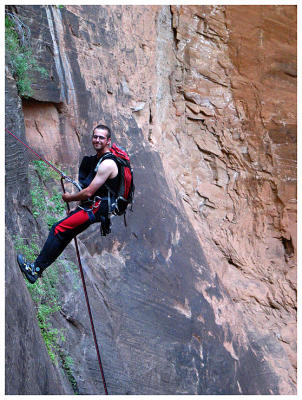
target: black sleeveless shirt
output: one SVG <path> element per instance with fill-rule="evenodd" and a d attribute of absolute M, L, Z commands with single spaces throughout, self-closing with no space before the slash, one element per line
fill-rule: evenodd
<path fill-rule="evenodd" d="M 100 158 L 96 155 L 92 156 L 85 156 L 82 161 L 80 165 L 79 172 L 79 183 L 83 189 L 89 186 L 96 174 L 95 169 L 98 162 Z M 94 196 L 104 197 L 108 197 L 108 190 L 105 186 L 106 183 L 109 187 L 114 193 L 118 192 L 120 180 L 120 168 L 117 162 L 118 171 L 118 175 L 114 178 L 110 179 L 109 177 L 106 181 L 96 192 Z"/>

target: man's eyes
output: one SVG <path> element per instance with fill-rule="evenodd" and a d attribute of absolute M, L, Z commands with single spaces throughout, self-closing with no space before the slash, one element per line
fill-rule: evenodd
<path fill-rule="evenodd" d="M 101 139 L 102 140 L 106 138 L 102 136 L 95 136 L 94 134 L 93 139 Z"/>

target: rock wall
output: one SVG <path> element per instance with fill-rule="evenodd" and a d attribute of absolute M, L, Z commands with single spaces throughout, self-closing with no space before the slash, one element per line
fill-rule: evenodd
<path fill-rule="evenodd" d="M 25 236 L 29 237 L 32 230 L 36 228 L 36 223 L 29 209 L 30 199 L 28 189 L 29 185 L 27 171 L 28 155 L 11 136 L 7 136 L 5 141 L 6 157 L 6 180 L 5 215 L 6 227 L 5 234 L 6 238 L 5 245 L 6 272 L 5 277 L 5 343 L 6 347 L 5 358 L 5 375 L 6 393 L 13 395 L 33 393 L 64 394 L 64 379 L 55 369 L 48 354 L 38 326 L 33 302 L 24 283 L 20 284 L 20 274 L 16 266 L 16 255 L 14 251 L 14 237 L 21 232 Z M 15 82 L 7 70 L 5 94 L 6 125 L 11 130 L 18 133 L 21 140 L 25 140 L 24 124 L 20 99 L 17 95 L 17 91 Z"/>
<path fill-rule="evenodd" d="M 7 90 L 6 128 L 16 131 L 42 155 L 65 166 L 76 176 L 78 162 L 84 154 L 91 154 L 90 133 L 95 123 L 102 122 L 112 127 L 115 139 L 129 150 L 135 170 L 136 186 L 135 212 L 129 216 L 129 226 L 125 229 L 121 221 L 115 218 L 111 237 L 101 238 L 97 227 L 93 226 L 79 237 L 81 251 L 109 393 L 116 394 L 295 394 L 296 342 L 296 219 L 295 109 L 296 99 L 296 8 L 292 6 L 74 6 L 18 6 L 12 9 L 31 29 L 32 42 L 38 59 L 48 71 L 49 78 L 45 80 L 33 73 L 34 96 L 21 102 L 11 90 Z M 59 285 L 63 305 L 53 322 L 67 331 L 68 340 L 63 346 L 74 355 L 73 375 L 80 394 L 103 394 L 83 292 L 74 288 L 66 271 L 62 271 L 62 279 Z M 8 241 L 17 232 L 27 235 L 33 230 L 39 232 L 41 246 L 48 230 L 32 215 L 27 183 L 27 156 L 10 137 L 6 143 L 7 181 L 7 215 L 6 220 Z M 17 330 L 16 311 L 12 305 L 6 319 L 6 360 L 10 374 L 23 375 L 16 365 L 21 352 L 30 353 L 30 347 L 12 349 L 9 333 Z M 6 290 L 7 311 L 14 294 L 14 284 L 26 290 L 22 277 L 13 261 L 15 256 L 12 246 L 8 246 Z M 72 388 L 60 371 L 60 367 L 48 360 L 49 366 L 43 376 L 43 382 L 51 380 L 54 394 L 73 393 Z M 52 394 L 47 385 L 16 388 L 7 376 L 6 394 Z M 66 251 L 66 259 L 75 260 L 71 244 Z M 33 309 L 33 304 L 28 300 L 15 306 Z M 22 173 L 16 173 L 15 152 L 22 167 Z M 8 72 L 8 89 L 15 83 Z M 252 369 L 256 379 L 250 379 Z M 33 337 L 40 337 L 37 329 Z"/>
<path fill-rule="evenodd" d="M 174 38 L 174 64 L 170 62 L 167 73 L 159 71 L 159 82 L 164 79 L 171 92 L 161 101 L 166 104 L 157 110 L 153 130 L 149 138 L 154 147 L 160 152 L 166 169 L 171 175 L 184 202 L 187 213 L 199 237 L 211 268 L 216 272 L 239 307 L 253 326 L 276 335 L 290 356 L 293 367 L 291 377 L 295 380 L 296 356 L 296 237 L 297 187 L 296 163 L 296 7 L 264 6 L 198 6 L 194 7 L 172 6 Z M 171 48 L 170 32 L 161 23 L 160 28 L 167 44 L 160 42 L 158 62 L 168 53 L 167 48 Z"/>

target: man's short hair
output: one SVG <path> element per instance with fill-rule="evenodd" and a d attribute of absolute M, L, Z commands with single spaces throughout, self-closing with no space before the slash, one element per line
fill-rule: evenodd
<path fill-rule="evenodd" d="M 93 135 L 96 129 L 105 130 L 107 131 L 107 139 L 110 139 L 111 137 L 111 132 L 110 128 L 104 125 L 100 124 L 96 126 L 93 130 Z"/>

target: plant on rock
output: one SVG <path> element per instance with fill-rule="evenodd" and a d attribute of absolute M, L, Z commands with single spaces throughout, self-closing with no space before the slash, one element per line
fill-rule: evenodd
<path fill-rule="evenodd" d="M 36 71 L 40 73 L 43 78 L 47 78 L 48 74 L 45 68 L 39 66 L 33 53 L 33 49 L 30 45 L 30 30 L 17 16 L 11 13 L 6 13 L 5 20 L 5 45 L 6 53 L 8 56 L 8 61 L 11 67 L 13 76 L 16 80 L 18 90 L 20 97 L 31 97 L 33 93 L 31 78 L 31 72 Z"/>

